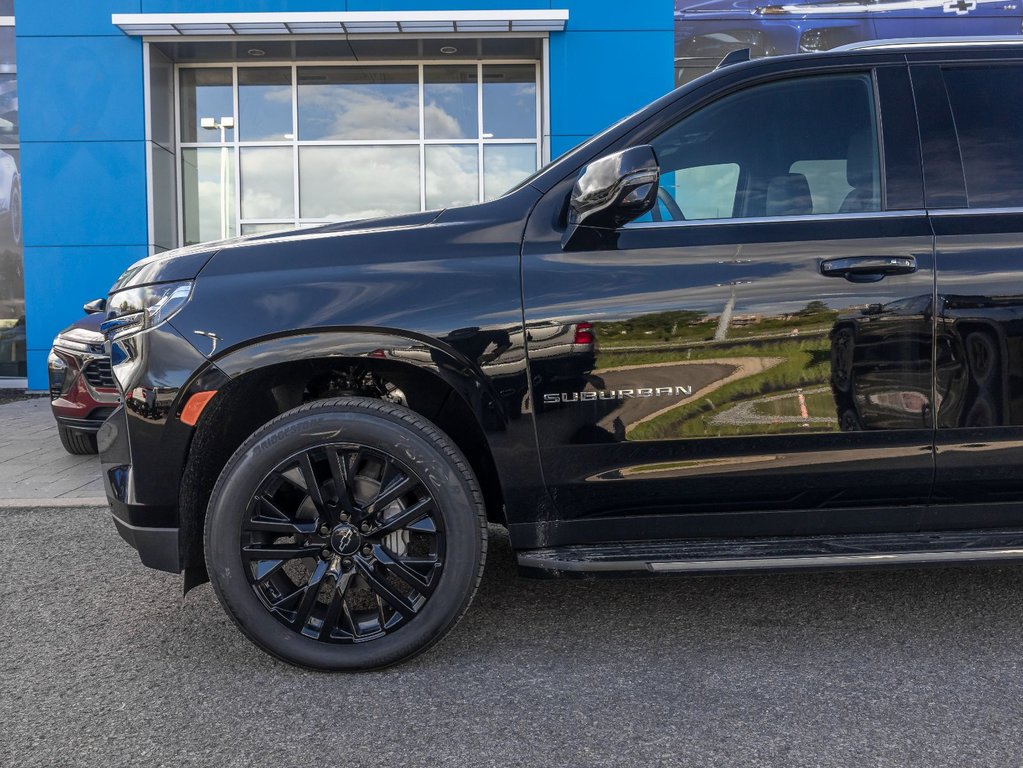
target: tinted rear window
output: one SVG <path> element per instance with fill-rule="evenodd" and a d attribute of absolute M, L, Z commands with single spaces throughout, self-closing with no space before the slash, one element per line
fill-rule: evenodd
<path fill-rule="evenodd" d="M 953 113 L 963 161 L 969 208 L 1023 207 L 1023 66 L 990 66 L 992 67 L 949 68 L 944 70 L 944 77 Z"/>

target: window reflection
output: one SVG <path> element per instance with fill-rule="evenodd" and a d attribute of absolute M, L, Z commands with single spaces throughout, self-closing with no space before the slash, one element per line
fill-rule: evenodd
<path fill-rule="evenodd" d="M 245 147 L 240 150 L 241 218 L 246 219 L 277 219 L 292 218 L 294 214 L 293 167 L 293 154 L 290 147 Z"/>
<path fill-rule="evenodd" d="M 305 146 L 300 148 L 299 158 L 301 217 L 315 219 L 358 219 L 420 210 L 419 149 L 414 146 Z"/>
<path fill-rule="evenodd" d="M 478 137 L 478 99 L 477 66 L 434 66 L 424 67 L 424 113 L 425 135 L 426 139 L 473 139 Z"/>
<path fill-rule="evenodd" d="M 531 65 L 483 65 L 483 126 L 484 138 L 535 138 L 537 134 L 536 89 L 536 67 Z"/>
<path fill-rule="evenodd" d="M 228 68 L 210 68 L 206 69 L 182 69 L 181 74 L 181 140 L 185 142 L 218 143 L 221 139 L 221 131 L 216 129 L 211 130 L 201 128 L 201 118 L 213 118 L 219 123 L 223 117 L 234 117 L 232 85 L 233 77 L 232 70 Z M 233 140 L 234 129 L 228 129 L 224 131 L 226 140 Z"/>
<path fill-rule="evenodd" d="M 303 140 L 417 139 L 419 135 L 418 68 L 403 66 L 386 67 L 302 67 L 298 69 L 298 94 L 299 138 Z"/>
<path fill-rule="evenodd" d="M 18 99 L 16 73 L 14 26 L 0 27 L 0 249 L 0 378 L 25 378 L 27 374 L 27 361 L 22 230 L 21 182 L 18 143 Z M 0 0 L 0 15 L 13 15 L 13 2 Z"/>
<path fill-rule="evenodd" d="M 327 220 L 354 219 L 469 204 L 499 196 L 536 170 L 538 153 L 536 63 L 500 65 L 452 61 L 442 65 L 277 65 L 188 67 L 180 69 L 179 94 L 182 204 L 183 244 L 194 242 Z M 203 117 L 222 124 L 224 117 L 236 119 L 233 129 L 202 129 Z M 0 110 L 4 89 L 0 78 Z"/>
<path fill-rule="evenodd" d="M 505 145 L 489 145 L 484 147 L 484 199 L 489 200 L 500 196 L 512 188 L 524 178 L 536 170 L 537 165 L 536 146 L 531 144 L 509 144 Z"/>
<path fill-rule="evenodd" d="M 277 141 L 293 139 L 291 68 L 240 68 L 238 73 L 239 89 L 239 126 L 240 141 L 272 140 Z"/>
<path fill-rule="evenodd" d="M 431 209 L 468 205 L 478 202 L 479 192 L 478 149 L 475 145 L 428 145 L 425 150 L 426 208 Z"/>
<path fill-rule="evenodd" d="M 260 234 L 264 234 L 276 232 L 283 232 L 293 229 L 295 225 L 290 222 L 266 223 L 255 223 L 241 224 L 241 235 Z"/>
<path fill-rule="evenodd" d="M 184 226 L 184 243 L 191 244 L 230 237 L 236 233 L 234 210 L 234 171 L 233 154 L 225 148 L 184 148 L 182 152 Z"/>

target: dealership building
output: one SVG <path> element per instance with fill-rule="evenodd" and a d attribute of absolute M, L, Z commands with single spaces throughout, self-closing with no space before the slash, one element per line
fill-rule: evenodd
<path fill-rule="evenodd" d="M 787 0 L 490 0 L 8 0 L 0 0 L 0 388 L 46 389 L 46 358 L 54 334 L 82 315 L 82 302 L 102 296 L 125 267 L 150 254 L 193 243 L 317 223 L 468 204 L 497 196 L 543 164 L 648 101 L 710 70 L 730 51 L 745 48 L 754 56 L 815 51 L 864 40 L 913 36 L 1021 35 L 1023 6 L 998 0 Z"/>
<path fill-rule="evenodd" d="M 22 0 L 0 2 L 0 386 L 46 389 L 46 358 L 55 333 L 82 315 L 83 302 L 103 295 L 125 267 L 150 254 L 205 240 L 325 222 L 471 203 L 498 195 L 545 162 L 673 87 L 673 6 L 669 0 L 516 0 L 436 3 L 411 0 Z"/>

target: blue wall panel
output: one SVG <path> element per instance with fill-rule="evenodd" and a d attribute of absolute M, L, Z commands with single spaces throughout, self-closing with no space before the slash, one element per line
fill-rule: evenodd
<path fill-rule="evenodd" d="M 21 144 L 21 161 L 24 207 L 24 242 L 26 246 L 81 245 L 146 245 L 147 239 L 145 141 L 129 142 L 34 142 Z"/>
<path fill-rule="evenodd" d="M 134 140 L 144 137 L 142 41 L 120 34 L 116 37 L 18 38 L 17 51 L 19 73 L 20 129 L 23 142 L 60 141 Z"/>
<path fill-rule="evenodd" d="M 91 35 L 124 36 L 119 30 L 110 23 L 112 13 L 140 13 L 141 0 L 21 0 L 16 6 L 16 33 L 18 37 L 33 36 L 86 36 Z M 19 59 L 19 71 L 23 67 Z"/>
<path fill-rule="evenodd" d="M 578 32 L 550 35 L 551 135 L 591 135 L 672 89 L 674 84 L 673 61 L 673 35 L 670 30 L 621 32 L 609 31 Z"/>
<path fill-rule="evenodd" d="M 553 0 L 551 7 L 570 10 L 569 31 L 592 30 L 609 30 L 613 31 L 636 30 L 646 30 L 673 31 L 674 17 L 674 0 Z"/>
<path fill-rule="evenodd" d="M 27 323 L 29 389 L 47 389 L 45 360 L 54 336 L 65 327 L 82 316 L 81 306 L 86 301 L 104 296 L 110 287 L 126 266 L 146 256 L 146 246 L 121 247 L 111 246 L 78 248 L 72 247 L 41 247 L 25 246 L 25 289 L 30 302 Z"/>

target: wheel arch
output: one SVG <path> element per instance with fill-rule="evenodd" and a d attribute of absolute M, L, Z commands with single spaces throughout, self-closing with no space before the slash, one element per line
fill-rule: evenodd
<path fill-rule="evenodd" d="M 460 448 L 472 468 L 483 492 L 488 519 L 504 524 L 504 495 L 487 432 L 501 429 L 507 417 L 488 377 L 474 363 L 440 341 L 417 334 L 346 328 L 280 335 L 226 350 L 211 361 L 227 380 L 199 417 L 190 443 L 179 496 L 180 556 L 186 575 L 186 590 L 206 580 L 202 535 L 204 520 L 212 489 L 228 459 L 251 433 L 278 415 L 300 404 L 336 395 L 330 389 L 331 377 L 354 370 L 362 371 L 401 390 L 407 407 L 434 423 Z M 183 408 L 187 395 L 178 405 Z"/>

